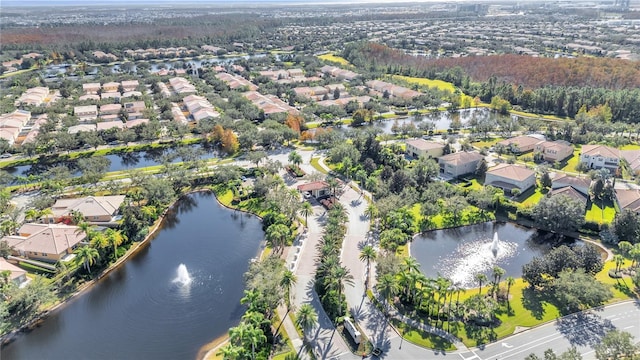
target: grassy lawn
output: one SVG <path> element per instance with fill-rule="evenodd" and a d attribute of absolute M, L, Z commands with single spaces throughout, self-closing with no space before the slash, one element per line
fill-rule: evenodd
<path fill-rule="evenodd" d="M 494 145 L 498 142 L 504 140 L 504 138 L 500 137 L 490 137 L 485 140 L 482 136 L 481 139 L 483 140 L 472 143 L 473 146 L 479 149 L 488 148 L 489 148 Z"/>
<path fill-rule="evenodd" d="M 621 147 L 620 146 L 620 150 L 640 150 L 640 145 L 636 144 L 628 144 Z"/>
<path fill-rule="evenodd" d="M 455 87 L 452 83 L 439 80 L 434 80 L 426 78 L 412 77 L 397 75 L 392 75 L 392 78 L 404 81 L 410 83 L 417 84 L 421 86 L 426 86 L 430 88 L 436 88 L 439 90 L 453 92 L 455 91 Z"/>
<path fill-rule="evenodd" d="M 548 120 L 553 120 L 560 121 L 569 120 L 569 118 L 564 118 L 553 115 L 544 115 L 532 113 L 530 113 L 522 111 L 511 110 L 510 113 L 516 115 L 527 117 L 543 119 Z"/>
<path fill-rule="evenodd" d="M 315 157 L 311 159 L 310 163 L 313 168 L 322 173 L 326 174 L 328 173 L 326 169 L 319 164 L 320 159 L 319 157 Z"/>
<path fill-rule="evenodd" d="M 439 336 L 412 327 L 407 324 L 394 319 L 392 320 L 393 324 L 398 330 L 404 339 L 419 346 L 431 349 L 435 349 L 449 351 L 457 350 L 457 348 L 449 341 Z"/>
<path fill-rule="evenodd" d="M 341 65 L 346 66 L 350 66 L 351 64 L 345 59 L 339 56 L 334 55 L 329 53 L 330 54 L 326 54 L 318 56 L 319 59 L 327 61 L 339 63 Z"/>
<path fill-rule="evenodd" d="M 567 159 L 565 164 L 561 169 L 561 170 L 569 172 L 577 172 L 576 168 L 579 162 L 580 157 L 581 149 L 580 147 L 576 147 L 572 156 Z"/>
<path fill-rule="evenodd" d="M 605 264 L 603 270 L 596 275 L 596 279 L 601 282 L 610 285 L 613 295 L 613 299 L 609 302 L 611 303 L 622 300 L 626 300 L 634 296 L 633 290 L 634 286 L 630 278 L 625 276 L 625 277 L 618 279 L 611 278 L 608 274 L 608 270 L 615 269 L 615 261 L 610 261 Z M 627 267 L 631 265 L 631 260 L 626 259 L 622 267 Z"/>
<path fill-rule="evenodd" d="M 542 190 L 538 187 L 535 187 L 535 189 L 533 193 L 529 194 L 530 190 L 524 193 L 518 197 L 518 201 L 525 207 L 532 207 L 536 205 L 548 191 L 549 190 Z"/>
<path fill-rule="evenodd" d="M 609 224 L 614 220 L 616 212 L 614 206 L 614 204 L 609 201 L 604 203 L 604 209 L 601 208 L 601 204 L 597 203 L 591 203 L 587 210 L 584 220 L 601 224 Z"/>

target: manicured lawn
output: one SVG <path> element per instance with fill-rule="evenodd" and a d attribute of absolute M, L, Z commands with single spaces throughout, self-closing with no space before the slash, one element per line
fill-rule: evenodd
<path fill-rule="evenodd" d="M 458 349 L 451 342 L 441 337 L 410 326 L 397 320 L 393 320 L 393 324 L 401 334 L 403 338 L 415 344 L 426 348 L 451 351 Z"/>
<path fill-rule="evenodd" d="M 548 191 L 546 190 L 542 191 L 540 188 L 536 187 L 534 192 L 530 195 L 525 198 L 521 199 L 519 196 L 520 202 L 524 207 L 532 207 L 536 205 Z M 526 193 L 522 195 L 527 195 L 527 193 Z"/>
<path fill-rule="evenodd" d="M 398 79 L 410 83 L 417 84 L 421 86 L 426 86 L 430 88 L 436 88 L 439 90 L 453 92 L 455 91 L 455 87 L 452 83 L 439 80 L 434 80 L 426 78 L 412 77 L 397 75 L 392 75 L 393 79 Z"/>
<path fill-rule="evenodd" d="M 596 275 L 596 279 L 601 282 L 610 285 L 613 294 L 613 298 L 610 303 L 617 301 L 624 300 L 628 299 L 634 295 L 633 292 L 634 286 L 630 278 L 625 276 L 625 277 L 618 279 L 611 278 L 608 274 L 608 270 L 615 269 L 615 262 L 612 260 L 605 263 L 603 270 Z M 623 268 L 627 267 L 631 265 L 631 260 L 626 259 L 622 266 Z"/>
<path fill-rule="evenodd" d="M 601 224 L 609 224 L 614 220 L 616 212 L 614 207 L 611 202 L 605 202 L 604 212 L 600 203 L 596 202 L 597 203 L 591 203 L 591 205 L 588 209 L 585 215 L 585 220 Z"/>
<path fill-rule="evenodd" d="M 498 142 L 502 140 L 504 140 L 504 138 L 500 137 L 490 137 L 485 140 L 485 138 L 484 137 L 480 137 L 478 138 L 482 140 L 481 141 L 477 141 L 471 144 L 478 149 L 489 148 L 494 145 Z"/>
<path fill-rule="evenodd" d="M 339 56 L 334 55 L 329 53 L 330 54 L 326 54 L 318 56 L 319 59 L 338 63 L 342 65 L 351 65 L 347 60 Z"/>
<path fill-rule="evenodd" d="M 620 146 L 620 150 L 640 150 L 640 145 L 636 144 L 628 144 L 621 147 Z"/>
<path fill-rule="evenodd" d="M 320 158 L 316 157 L 315 157 L 311 159 L 310 163 L 313 168 L 322 173 L 326 174 L 328 173 L 326 169 L 319 164 Z"/>
<path fill-rule="evenodd" d="M 576 147 L 574 151 L 574 154 L 566 160 L 566 162 L 565 166 L 561 168 L 561 170 L 569 172 L 577 172 L 576 168 L 579 162 L 580 157 L 581 149 L 580 147 Z"/>
<path fill-rule="evenodd" d="M 568 120 L 568 118 L 563 118 L 552 115 L 544 115 L 532 113 L 525 112 L 521 111 L 511 110 L 510 113 L 513 114 L 521 116 L 536 118 L 539 118 L 549 120 L 556 120 L 560 121 L 564 120 Z"/>

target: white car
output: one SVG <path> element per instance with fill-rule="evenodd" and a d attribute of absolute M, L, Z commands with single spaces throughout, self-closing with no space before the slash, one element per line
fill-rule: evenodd
<path fill-rule="evenodd" d="M 1 154 L 0 157 L 1 158 L 3 159 L 10 158 L 12 155 L 8 153 L 3 153 L 5 154 Z"/>
<path fill-rule="evenodd" d="M 311 193 L 308 191 L 307 191 L 303 193 L 304 198 L 306 199 L 310 199 L 311 197 Z"/>

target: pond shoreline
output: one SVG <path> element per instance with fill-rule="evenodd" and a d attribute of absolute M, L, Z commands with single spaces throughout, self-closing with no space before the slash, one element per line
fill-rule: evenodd
<path fill-rule="evenodd" d="M 114 263 L 104 270 L 95 278 L 80 285 L 76 291 L 67 297 L 58 301 L 35 318 L 26 324 L 0 337 L 0 346 L 4 346 L 10 344 L 15 338 L 21 334 L 37 328 L 40 323 L 48 318 L 51 314 L 64 308 L 68 303 L 96 285 L 100 280 L 113 271 L 121 267 L 124 263 L 150 243 L 160 229 L 161 230 L 165 218 L 168 213 L 173 210 L 182 197 L 191 194 L 202 192 L 211 192 L 215 198 L 215 193 L 209 189 L 197 189 L 180 195 L 173 203 L 166 208 L 150 228 L 148 233 L 143 240 L 135 244 L 120 258 Z"/>

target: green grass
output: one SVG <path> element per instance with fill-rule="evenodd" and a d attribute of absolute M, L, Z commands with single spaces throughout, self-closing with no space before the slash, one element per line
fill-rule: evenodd
<path fill-rule="evenodd" d="M 326 169 L 319 164 L 320 158 L 318 157 L 313 157 L 310 162 L 311 166 L 318 171 L 322 173 L 327 174 L 328 172 Z"/>
<path fill-rule="evenodd" d="M 453 93 L 456 89 L 454 84 L 440 80 L 434 80 L 426 78 L 415 77 L 411 77 L 399 75 L 392 75 L 392 78 L 404 81 L 413 84 L 417 84 L 421 86 L 425 86 L 431 88 L 436 88 L 442 91 L 448 91 Z"/>
<path fill-rule="evenodd" d="M 532 207 L 536 205 L 548 191 L 549 190 L 546 190 L 542 191 L 539 187 L 536 187 L 534 191 L 531 195 L 527 196 L 527 193 L 524 194 L 527 197 L 523 199 L 519 202 L 525 207 Z"/>
<path fill-rule="evenodd" d="M 626 276 L 620 279 L 611 278 L 608 274 L 609 270 L 615 269 L 615 261 L 612 260 L 605 263 L 603 270 L 596 274 L 596 279 L 602 283 L 610 285 L 612 290 L 613 296 L 609 303 L 612 303 L 617 301 L 626 300 L 632 297 L 635 297 L 633 292 L 634 286 L 630 278 Z M 626 259 L 622 266 L 624 268 L 631 265 L 631 260 Z"/>
<path fill-rule="evenodd" d="M 504 138 L 500 137 L 489 137 L 486 141 L 483 137 L 479 138 L 483 140 L 477 141 L 471 144 L 478 149 L 489 148 L 493 146 L 498 142 L 504 140 Z"/>
<path fill-rule="evenodd" d="M 511 110 L 510 113 L 516 115 L 527 117 L 543 119 L 547 120 L 551 120 L 560 121 L 569 120 L 569 118 L 564 118 L 553 115 L 544 115 L 532 113 L 521 111 Z"/>
<path fill-rule="evenodd" d="M 621 150 L 640 150 L 640 145 L 636 144 L 626 144 L 628 145 L 621 146 L 620 149 Z"/>
<path fill-rule="evenodd" d="M 431 349 L 435 349 L 449 351 L 453 351 L 458 349 L 451 342 L 441 337 L 419 329 L 414 328 L 405 323 L 403 323 L 397 320 L 392 320 L 394 325 L 398 330 L 404 339 L 416 345 Z"/>
<path fill-rule="evenodd" d="M 569 172 L 577 172 L 576 168 L 579 162 L 581 150 L 581 147 L 577 146 L 574 151 L 573 155 L 566 160 L 565 159 L 565 164 L 561 169 L 561 170 Z"/>
<path fill-rule="evenodd" d="M 609 224 L 614 220 L 616 213 L 613 203 L 609 201 L 604 203 L 604 212 L 600 204 L 596 202 L 591 204 L 587 211 L 585 215 L 585 220 L 601 224 Z"/>
<path fill-rule="evenodd" d="M 349 66 L 351 65 L 348 60 L 345 59 L 339 56 L 329 53 L 330 54 L 325 54 L 318 56 L 319 59 L 332 62 L 338 63 L 341 65 L 345 66 Z"/>

